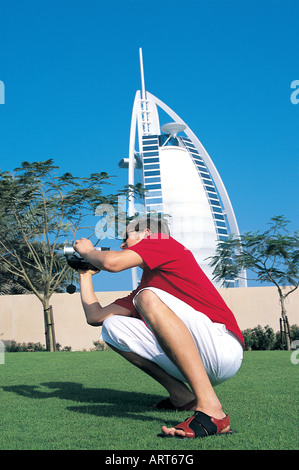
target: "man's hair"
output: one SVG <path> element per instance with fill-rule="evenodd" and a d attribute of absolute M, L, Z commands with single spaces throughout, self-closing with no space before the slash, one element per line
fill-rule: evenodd
<path fill-rule="evenodd" d="M 155 233 L 164 234 L 170 236 L 170 231 L 168 225 L 166 221 L 162 219 L 158 219 L 151 217 L 145 217 L 147 218 L 142 218 L 133 220 L 129 223 L 126 229 L 127 234 L 133 231 L 140 232 L 145 231 L 143 230 L 149 229 L 151 233 Z"/>

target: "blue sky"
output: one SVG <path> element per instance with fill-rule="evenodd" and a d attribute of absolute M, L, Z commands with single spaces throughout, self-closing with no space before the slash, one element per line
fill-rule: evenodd
<path fill-rule="evenodd" d="M 5 85 L 5 104 L 0 105 L 0 170 L 12 170 L 24 160 L 37 161 L 53 158 L 62 171 L 71 171 L 77 176 L 103 171 L 115 176 L 115 188 L 122 188 L 127 182 L 127 173 L 116 166 L 119 160 L 128 155 L 130 121 L 135 91 L 140 88 L 140 78 L 138 48 L 143 47 L 146 89 L 170 106 L 189 126 L 201 141 L 213 160 L 224 182 L 233 205 L 241 232 L 267 228 L 266 224 L 273 215 L 285 214 L 292 222 L 290 229 L 298 229 L 298 140 L 299 106 L 291 103 L 291 83 L 299 78 L 298 46 L 299 42 L 299 2 L 284 0 L 237 1 L 165 0 L 142 2 L 138 0 L 118 1 L 84 0 L 0 1 L 0 79 Z M 100 274 L 95 288 L 106 290 L 131 289 L 129 276 L 125 273 L 117 275 Z"/>

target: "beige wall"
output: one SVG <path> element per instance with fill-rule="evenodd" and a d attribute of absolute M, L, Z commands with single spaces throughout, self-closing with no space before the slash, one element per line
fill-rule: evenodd
<path fill-rule="evenodd" d="M 30 341 L 45 344 L 43 313 L 41 304 L 34 295 L 16 295 L 12 296 L 0 296 L 0 340 L 14 340 L 21 343 Z M 252 328 L 260 324 L 261 326 L 270 325 L 275 331 L 279 330 L 280 309 L 278 295 L 276 287 L 250 287 L 252 288 L 219 289 L 220 293 L 235 315 L 241 329 Z M 71 294 L 54 294 L 51 299 L 51 304 L 53 308 L 55 326 L 56 340 L 62 347 L 69 346 L 74 350 L 90 349 L 94 347 L 93 342 L 99 340 L 100 329 L 87 325 L 80 301 L 80 293 Z M 287 313 L 290 325 L 299 323 L 299 289 L 288 297 L 287 304 Z M 116 299 L 125 296 L 129 292 L 99 292 L 97 296 L 102 305 L 107 305 Z"/>

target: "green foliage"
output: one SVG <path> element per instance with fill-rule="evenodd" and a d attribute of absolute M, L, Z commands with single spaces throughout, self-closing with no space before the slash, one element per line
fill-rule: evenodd
<path fill-rule="evenodd" d="M 25 343 L 26 342 L 20 343 L 15 342 L 17 341 L 12 340 L 10 341 L 5 341 L 5 352 L 37 352 L 46 351 L 46 349 L 44 345 L 43 345 L 39 342 L 35 343 L 31 342 Z"/>
<path fill-rule="evenodd" d="M 279 286 L 291 286 L 298 287 L 299 279 L 299 232 L 297 231 L 292 235 L 288 233 L 286 227 L 289 221 L 283 216 L 276 216 L 271 219 L 269 230 L 262 233 L 258 232 L 248 232 L 237 237 L 233 235 L 227 240 L 219 242 L 215 256 L 211 258 L 211 264 L 214 268 L 214 279 L 222 281 L 228 277 L 231 279 L 236 279 L 244 268 L 255 273 L 257 282 L 269 282 Z"/>
<path fill-rule="evenodd" d="M 274 331 L 268 324 L 264 327 L 260 325 L 254 328 L 250 328 L 242 330 L 245 346 L 245 351 L 251 350 L 255 351 L 260 350 L 280 350 L 285 348 L 285 344 L 286 343 L 282 344 L 281 339 L 281 332 L 274 333 Z M 299 328 L 297 325 L 293 325 L 290 327 L 291 333 L 291 341 L 299 340 Z"/>
<path fill-rule="evenodd" d="M 93 351 L 103 351 L 108 350 L 110 349 L 108 345 L 104 341 L 100 340 L 96 341 L 93 341 L 94 346 Z"/>
<path fill-rule="evenodd" d="M 263 328 L 259 325 L 252 329 L 247 329 L 242 332 L 245 344 L 245 350 L 272 350 L 275 343 L 275 337 L 274 330 L 270 327 L 268 325 Z"/>
<path fill-rule="evenodd" d="M 13 340 L 9 341 L 4 341 L 5 347 L 5 352 L 37 352 L 46 351 L 46 347 L 39 342 L 36 343 L 32 342 L 24 343 L 26 342 L 20 343 L 19 343 Z M 58 342 L 56 345 L 56 351 L 70 351 L 72 350 L 71 346 L 66 346 L 62 348 L 62 347 Z"/>

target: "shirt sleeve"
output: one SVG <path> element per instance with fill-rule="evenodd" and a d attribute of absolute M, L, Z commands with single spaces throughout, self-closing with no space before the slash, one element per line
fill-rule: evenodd
<path fill-rule="evenodd" d="M 155 269 L 169 262 L 173 261 L 173 254 L 170 249 L 171 239 L 168 237 L 164 239 L 159 236 L 158 238 L 158 234 L 153 234 L 147 238 L 127 249 L 129 249 L 135 252 L 140 255 L 143 260 L 151 270 Z M 155 239 L 154 235 L 157 235 Z"/>

